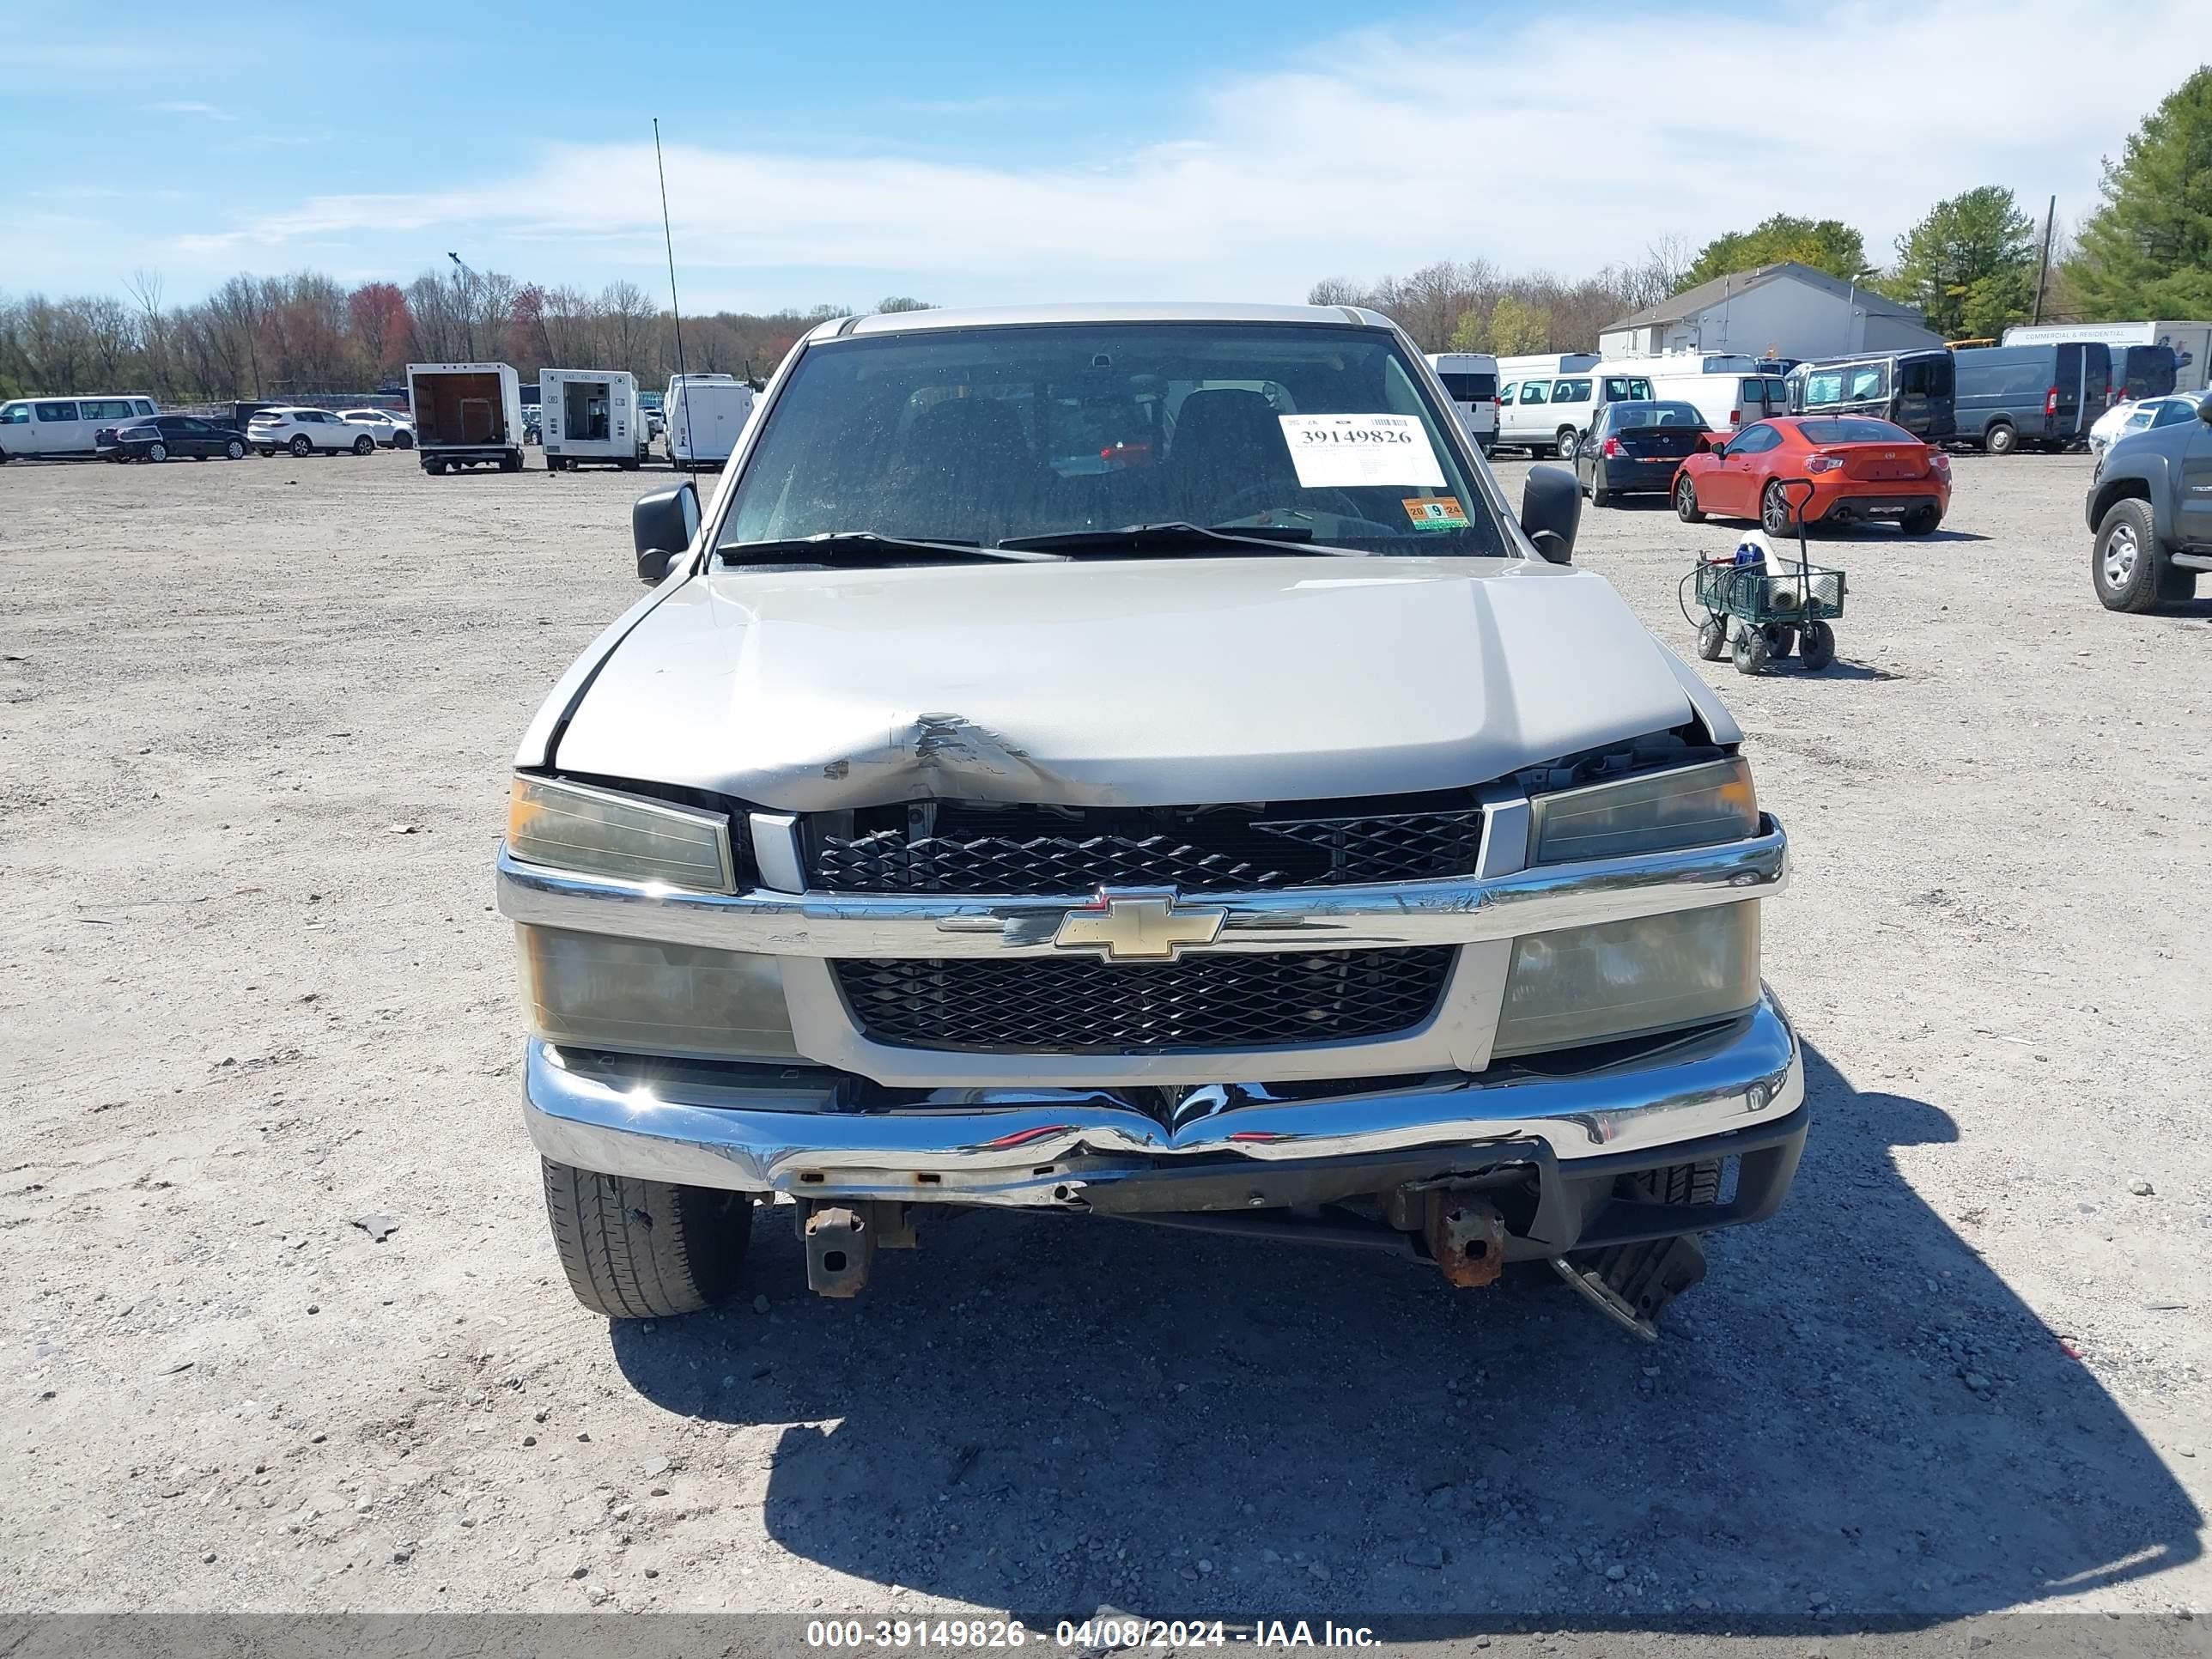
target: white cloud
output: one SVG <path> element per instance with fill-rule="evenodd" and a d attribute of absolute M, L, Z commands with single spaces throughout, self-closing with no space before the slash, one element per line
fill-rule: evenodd
<path fill-rule="evenodd" d="M 1571 275 L 1628 258 L 1670 233 L 1695 243 L 1780 211 L 1840 218 L 1864 230 L 1873 258 L 1936 198 L 1983 182 L 2011 185 L 2033 210 L 2054 190 L 2069 216 L 2093 206 L 2100 161 L 2194 64 L 2144 58 L 2127 103 L 2080 65 L 2112 61 L 2110 15 L 2075 0 L 1844 0 L 1748 16 L 1652 9 L 1421 32 L 1385 27 L 1335 39 L 1282 69 L 1226 80 L 1202 96 L 1177 130 L 1130 152 L 1030 165 L 1038 129 L 1010 118 L 1003 161 L 985 163 L 671 149 L 666 158 L 678 262 L 703 301 L 789 300 L 787 272 L 831 271 L 949 300 L 1206 295 L 1295 299 L 1322 275 L 1364 276 L 1470 255 Z M 320 197 L 228 231 L 185 239 L 189 255 L 238 258 L 309 241 L 367 246 L 386 237 L 464 227 L 482 253 L 556 282 L 565 264 L 605 270 L 659 262 L 660 221 L 650 146 L 556 147 L 534 171 L 439 191 Z M 2144 0 L 2130 11 L 2130 39 L 2191 39 L 2203 0 Z"/>
<path fill-rule="evenodd" d="M 198 116 L 222 122 L 231 122 L 240 118 L 235 115 L 210 103 L 194 100 L 165 100 L 148 104 L 143 106 L 149 112 Z"/>

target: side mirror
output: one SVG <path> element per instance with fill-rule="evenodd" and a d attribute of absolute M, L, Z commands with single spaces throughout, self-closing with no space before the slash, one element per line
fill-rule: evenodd
<path fill-rule="evenodd" d="M 651 586 L 665 579 L 674 562 L 684 555 L 698 529 L 702 516 L 695 485 L 688 479 L 676 485 L 643 495 L 632 507 L 632 526 L 637 574 L 641 580 Z"/>
<path fill-rule="evenodd" d="M 1582 498 L 1579 482 L 1572 471 L 1556 466 L 1537 465 L 1527 474 L 1519 519 L 1520 526 L 1545 559 L 1557 564 L 1570 564 L 1578 525 Z"/>

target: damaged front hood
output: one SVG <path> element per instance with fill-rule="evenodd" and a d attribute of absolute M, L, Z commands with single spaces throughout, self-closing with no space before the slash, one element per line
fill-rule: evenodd
<path fill-rule="evenodd" d="M 1597 575 L 1522 560 L 1281 558 L 1081 562 L 799 574 L 714 573 L 687 582 L 647 613 L 593 676 L 550 759 L 562 771 L 709 788 L 769 808 L 808 812 L 932 797 L 1047 804 L 1148 805 L 1355 797 L 1479 784 L 1540 760 L 1683 724 L 1694 712 L 1679 667 Z"/>

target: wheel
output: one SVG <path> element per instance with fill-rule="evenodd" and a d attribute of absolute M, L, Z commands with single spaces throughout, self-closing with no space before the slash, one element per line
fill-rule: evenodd
<path fill-rule="evenodd" d="M 288 446 L 292 454 L 297 458 L 305 458 L 311 454 L 313 447 L 310 440 L 304 434 L 295 435 Z"/>
<path fill-rule="evenodd" d="M 365 456 L 372 453 L 376 447 L 373 437 L 364 434 L 356 439 L 351 447 L 351 453 L 356 456 Z"/>
<path fill-rule="evenodd" d="M 167 458 L 167 451 L 165 444 L 156 442 L 149 446 L 146 453 L 146 459 L 156 462 L 165 461 Z"/>
<path fill-rule="evenodd" d="M 1826 621 L 1815 620 L 1807 625 L 1801 637 L 1799 653 L 1801 662 L 1807 670 L 1816 672 L 1822 672 L 1833 662 L 1835 655 L 1835 639 L 1833 629 Z"/>
<path fill-rule="evenodd" d="M 1684 476 L 1677 483 L 1674 492 L 1674 503 L 1679 520 L 1688 524 L 1704 522 L 1705 514 L 1698 504 L 1693 481 L 1687 476 Z"/>
<path fill-rule="evenodd" d="M 564 464 L 563 458 L 548 453 L 544 458 L 546 470 L 550 473 L 562 471 Z"/>
<path fill-rule="evenodd" d="M 1731 643 L 1733 663 L 1739 672 L 1748 675 L 1759 674 L 1767 668 L 1770 653 L 1770 645 L 1765 630 L 1758 626 L 1741 625 L 1735 632 Z"/>
<path fill-rule="evenodd" d="M 233 440 L 227 444 L 225 453 L 226 459 L 234 460 L 243 458 L 246 453 L 244 445 L 240 441 Z"/>
<path fill-rule="evenodd" d="M 0 465 L 5 465 L 9 458 L 3 448 L 0 448 Z"/>
<path fill-rule="evenodd" d="M 1787 659 L 1796 642 L 1797 630 L 1788 624 L 1771 623 L 1764 626 L 1770 661 L 1780 661 Z"/>
<path fill-rule="evenodd" d="M 447 470 L 447 465 L 444 460 L 437 459 L 426 459 L 422 463 L 422 468 L 426 474 L 434 477 L 443 476 Z"/>
<path fill-rule="evenodd" d="M 500 470 L 503 472 L 518 472 L 522 470 L 523 464 L 522 458 L 518 454 L 503 454 L 500 457 L 499 465 Z"/>
<path fill-rule="evenodd" d="M 2150 611 L 2157 603 L 2187 598 L 2195 591 L 2194 573 L 2172 570 L 2158 544 L 2149 502 L 2132 496 L 2116 502 L 2104 518 L 2093 546 L 2091 563 L 2094 586 L 2101 603 L 2109 610 L 2138 614 Z"/>
<path fill-rule="evenodd" d="M 1594 507 L 1604 507 L 1608 506 L 1613 498 L 1611 493 L 1604 487 L 1601 463 L 1593 465 L 1589 499 Z"/>
<path fill-rule="evenodd" d="M 1698 636 L 1698 653 L 1702 660 L 1718 661 L 1728 647 L 1726 620 L 1719 616 L 1710 616 L 1699 626 Z"/>
<path fill-rule="evenodd" d="M 1576 458 L 1578 452 L 1578 438 L 1574 428 L 1561 428 L 1555 436 L 1555 451 L 1559 459 L 1571 464 Z"/>
<path fill-rule="evenodd" d="M 1915 509 L 1901 520 L 1900 528 L 1907 536 L 1923 537 L 1933 533 L 1942 523 L 1942 514 L 1939 508 L 1930 506 Z"/>
<path fill-rule="evenodd" d="M 1770 537 L 1781 537 L 1794 533 L 1798 520 L 1778 481 L 1770 481 L 1762 493 L 1760 517 L 1762 527 Z"/>
<path fill-rule="evenodd" d="M 649 1318 L 696 1312 L 726 1298 L 735 1289 L 750 1244 L 752 1198 L 746 1194 L 603 1175 L 542 1159 L 547 1215 L 559 1259 L 575 1297 L 586 1307 L 610 1318 Z"/>
<path fill-rule="evenodd" d="M 618 470 L 628 471 L 638 471 L 641 464 L 638 458 L 629 458 L 617 460 Z"/>
<path fill-rule="evenodd" d="M 416 445 L 411 433 L 402 430 L 396 433 L 393 441 L 393 447 L 401 450 L 412 450 Z"/>
<path fill-rule="evenodd" d="M 2021 445 L 2015 429 L 2008 423 L 1999 422 L 1990 427 L 1984 434 L 1984 447 L 1988 454 L 2001 456 L 2014 453 Z"/>

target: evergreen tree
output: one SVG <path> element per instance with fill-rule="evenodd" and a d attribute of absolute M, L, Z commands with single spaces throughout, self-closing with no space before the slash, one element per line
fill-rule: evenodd
<path fill-rule="evenodd" d="M 1864 270 L 1866 261 L 1862 234 L 1836 220 L 1812 221 L 1784 214 L 1774 216 L 1751 230 L 1729 233 L 1708 243 L 1676 283 L 1677 293 L 1717 277 L 1782 262 L 1795 262 L 1848 279 Z"/>
<path fill-rule="evenodd" d="M 2083 228 L 2064 274 L 2069 294 L 2089 319 L 2191 319 L 2212 316 L 2212 64 L 2202 67 L 2148 116 L 2129 140 L 2120 162 L 2106 164 L 2101 205 Z"/>
<path fill-rule="evenodd" d="M 1938 203 L 1910 231 L 1897 239 L 1898 267 L 1875 286 L 1887 295 L 1919 307 L 1929 328 L 1948 337 L 1997 337 L 2007 325 L 2025 319 L 2031 307 L 2039 252 L 2036 224 L 2017 204 L 2010 190 L 1986 185 Z"/>

